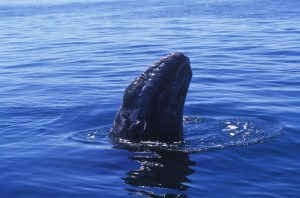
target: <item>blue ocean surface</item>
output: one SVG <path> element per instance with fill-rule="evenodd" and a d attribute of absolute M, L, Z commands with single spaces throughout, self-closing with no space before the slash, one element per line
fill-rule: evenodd
<path fill-rule="evenodd" d="M 0 2 L 0 192 L 0 198 L 21 197 L 29 198 L 40 197 L 250 197 L 300 197 L 300 0 L 210 0 L 204 1 L 118 0 L 11 0 Z M 184 52 L 190 59 L 194 74 L 186 100 L 184 115 L 185 145 L 171 145 L 143 143 L 118 145 L 107 136 L 121 102 L 125 88 L 130 83 L 156 60 L 174 51 Z"/>

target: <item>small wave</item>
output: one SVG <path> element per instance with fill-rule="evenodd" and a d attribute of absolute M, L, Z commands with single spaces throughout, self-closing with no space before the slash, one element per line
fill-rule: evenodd
<path fill-rule="evenodd" d="M 136 151 L 145 150 L 167 150 L 191 153 L 205 151 L 215 149 L 220 149 L 235 146 L 243 146 L 256 143 L 261 143 L 269 140 L 274 137 L 278 136 L 282 131 L 282 126 L 277 123 L 253 118 L 238 118 L 221 120 L 198 117 L 199 116 L 186 116 L 183 118 L 184 128 L 184 135 L 185 133 L 184 141 L 169 143 L 146 141 L 135 142 L 133 141 L 123 139 L 119 139 L 112 144 L 116 148 L 123 148 Z M 110 125 L 102 128 L 78 132 L 72 135 L 72 139 L 79 142 L 109 145 L 112 142 L 108 136 Z"/>
<path fill-rule="evenodd" d="M 111 143 L 110 138 L 109 140 L 108 134 L 110 127 L 111 126 L 107 126 L 100 128 L 96 129 L 92 129 L 83 131 L 81 131 L 74 133 L 71 137 L 72 140 L 84 143 L 95 144 L 102 144 L 106 145 Z"/>

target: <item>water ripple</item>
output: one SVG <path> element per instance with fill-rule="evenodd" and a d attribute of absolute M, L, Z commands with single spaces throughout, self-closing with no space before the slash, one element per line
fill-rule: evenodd
<path fill-rule="evenodd" d="M 118 139 L 115 146 L 118 148 L 125 148 L 131 150 L 165 150 L 178 151 L 190 153 L 226 148 L 233 146 L 243 146 L 256 143 L 262 143 L 269 140 L 274 137 L 278 136 L 282 131 L 283 127 L 278 124 L 253 118 L 239 118 L 235 119 L 219 120 L 190 116 L 184 116 L 184 132 L 185 136 L 183 142 L 175 142 L 171 144 L 167 143 L 146 141 L 137 142 L 133 142 L 129 140 L 122 139 Z M 104 144 L 107 146 L 113 142 L 107 140 L 110 127 L 104 127 L 100 129 L 79 132 L 72 135 L 72 139 L 78 141 L 86 143 Z"/>

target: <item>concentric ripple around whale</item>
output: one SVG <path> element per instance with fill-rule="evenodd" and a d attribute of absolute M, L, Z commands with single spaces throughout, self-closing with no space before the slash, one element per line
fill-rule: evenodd
<path fill-rule="evenodd" d="M 107 147 L 122 148 L 135 151 L 144 150 L 158 150 L 156 149 L 165 150 L 178 151 L 190 153 L 219 149 L 235 146 L 243 146 L 256 143 L 261 143 L 269 140 L 274 137 L 278 136 L 282 131 L 283 127 L 279 123 L 253 118 L 236 118 L 219 120 L 219 119 L 206 118 L 195 116 L 184 116 L 183 122 L 184 124 L 184 135 L 185 133 L 184 141 L 171 143 L 171 144 L 159 142 L 144 141 L 136 142 L 123 139 L 118 139 L 118 142 L 113 142 L 108 136 L 108 132 L 110 129 L 111 125 L 104 126 L 100 128 L 77 132 L 72 135 L 71 138 L 76 141 L 101 145 Z"/>

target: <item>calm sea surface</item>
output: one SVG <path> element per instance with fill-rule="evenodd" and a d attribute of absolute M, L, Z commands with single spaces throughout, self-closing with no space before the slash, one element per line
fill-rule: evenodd
<path fill-rule="evenodd" d="M 0 1 L 0 191 L 0 197 L 121 197 L 125 196 L 138 197 L 300 197 L 300 0 L 257 0 L 159 1 L 71 0 L 24 0 Z M 217 149 L 198 149 L 195 143 L 195 152 L 139 149 L 121 149 L 108 139 L 107 134 L 120 104 L 125 87 L 152 63 L 173 51 L 183 52 L 190 58 L 193 70 L 193 76 L 186 102 L 184 115 L 187 119 L 195 117 L 199 120 L 215 120 L 201 125 L 201 121 L 191 128 L 202 134 L 212 135 L 204 127 L 215 127 L 217 121 L 227 123 L 232 119 L 265 120 L 256 130 L 263 129 L 273 138 L 262 138 L 258 143 L 251 138 L 250 145 L 239 145 L 240 139 L 233 141 L 231 146 Z M 189 134 L 189 128 L 185 127 L 187 138 L 194 139 Z M 235 126 L 228 125 L 228 130 L 233 130 Z M 216 129 L 215 133 L 226 133 Z M 275 125 L 283 128 L 278 130 Z"/>

